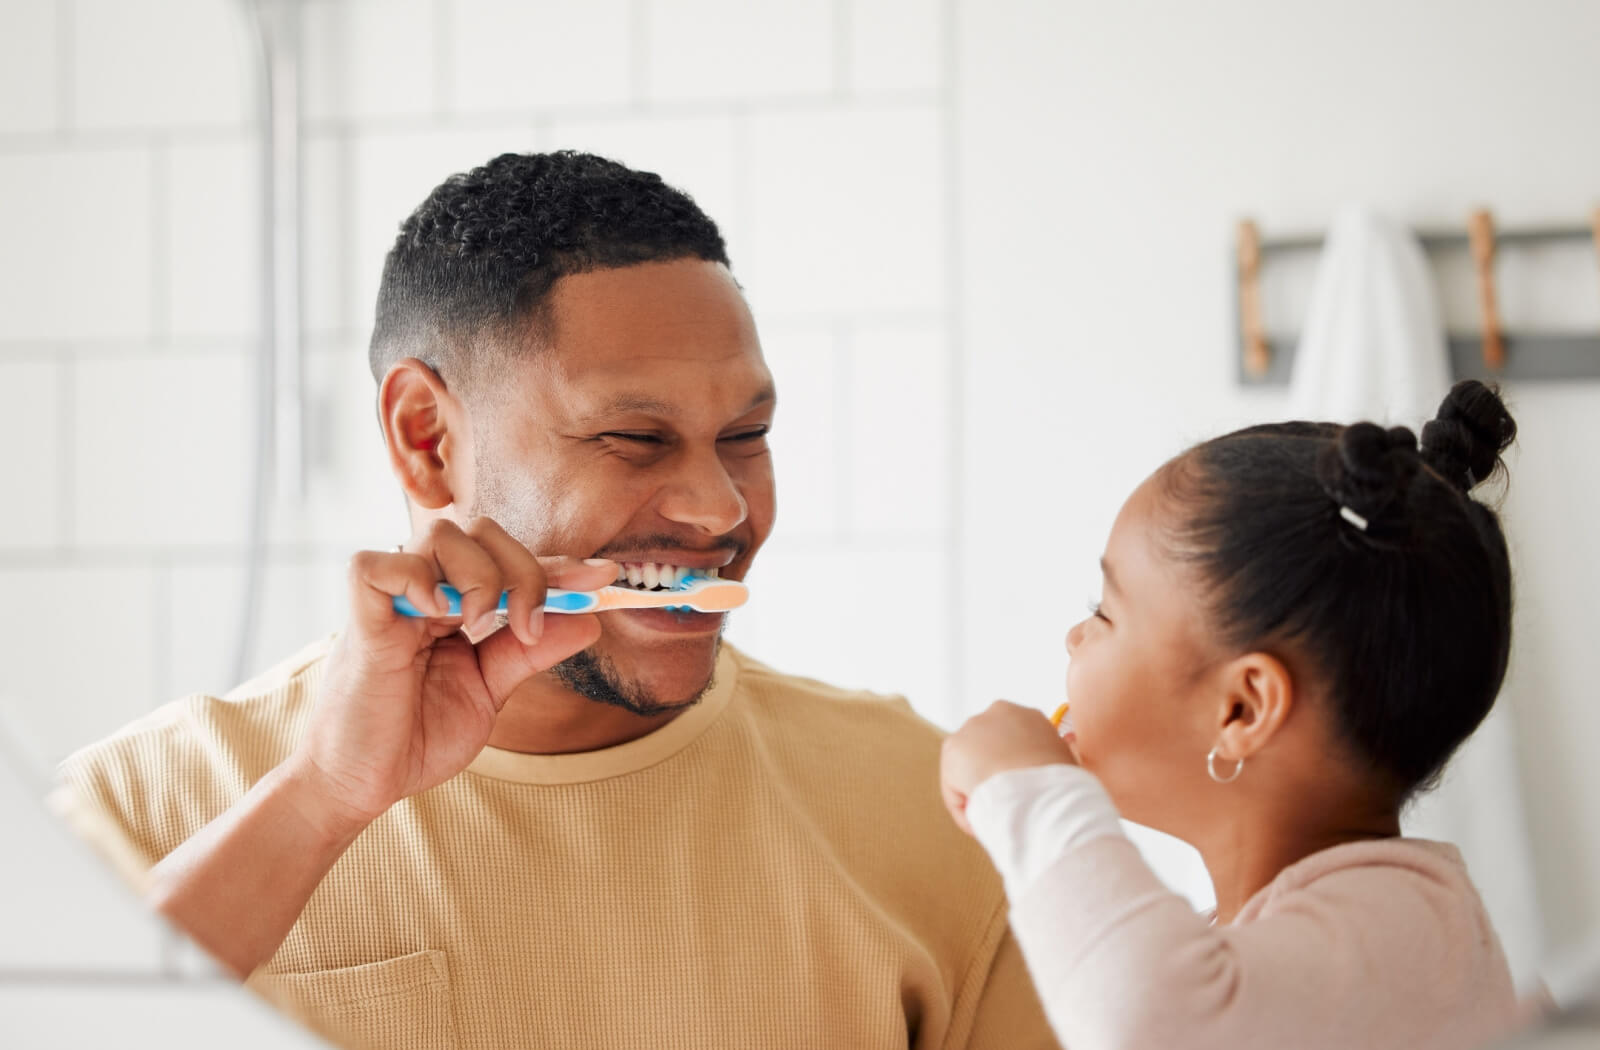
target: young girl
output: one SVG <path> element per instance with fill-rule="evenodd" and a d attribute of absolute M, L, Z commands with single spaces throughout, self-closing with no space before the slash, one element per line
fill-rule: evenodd
<path fill-rule="evenodd" d="M 1012 924 L 1058 1038 L 1071 1050 L 1123 1048 L 1452 1048 L 1475 1046 L 1512 1026 L 1517 1008 L 1504 954 L 1456 849 L 1400 835 L 1399 814 L 1408 797 L 1434 783 L 1446 761 L 1490 711 L 1508 665 L 1512 591 L 1506 544 L 1496 514 L 1470 493 L 1499 469 L 1516 427 L 1495 391 L 1470 380 L 1456 385 L 1418 442 L 1409 429 L 1298 423 L 1253 427 L 1203 443 L 1163 466 L 1131 496 L 1114 524 L 1103 560 L 1103 600 L 1068 634 L 1070 727 L 1064 740 L 1038 711 L 999 702 L 945 742 L 942 791 L 956 821 L 977 836 L 1003 874 L 1012 904 Z M 1217 892 L 1215 916 L 1199 916 L 1159 882 L 1118 826 L 1118 815 L 1186 839 L 1202 853 Z"/>

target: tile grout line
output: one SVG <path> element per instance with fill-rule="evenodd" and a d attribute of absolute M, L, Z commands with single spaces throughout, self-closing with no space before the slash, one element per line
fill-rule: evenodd
<path fill-rule="evenodd" d="M 422 112 L 397 116 L 331 117 L 305 121 L 303 133 L 307 143 L 368 135 L 422 135 L 440 133 L 501 130 L 525 124 L 530 119 L 557 121 L 622 121 L 639 118 L 643 108 L 654 118 L 684 120 L 721 117 L 748 110 L 753 103 L 767 114 L 830 114 L 866 110 L 877 112 L 941 108 L 941 100 L 935 92 L 913 91 L 875 95 L 868 101 L 840 98 L 830 92 L 767 97 L 755 102 L 740 98 L 615 104 L 579 104 L 457 112 Z M 11 133 L 0 136 L 0 156 L 68 154 L 149 147 L 154 132 L 171 145 L 198 145 L 237 142 L 240 135 L 253 132 L 254 122 L 237 123 L 198 123 L 153 129 L 111 127 Z"/>

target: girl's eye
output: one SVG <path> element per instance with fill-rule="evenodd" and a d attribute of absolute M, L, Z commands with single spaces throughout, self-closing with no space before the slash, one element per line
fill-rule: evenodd
<path fill-rule="evenodd" d="M 1090 599 L 1087 606 L 1089 614 L 1093 617 L 1108 622 L 1109 621 L 1102 612 L 1102 607 L 1099 599 Z"/>

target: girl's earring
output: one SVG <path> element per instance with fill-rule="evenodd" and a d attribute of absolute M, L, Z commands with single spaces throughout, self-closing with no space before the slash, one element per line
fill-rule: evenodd
<path fill-rule="evenodd" d="M 1208 772 L 1212 780 L 1220 784 L 1230 783 L 1237 779 L 1241 772 L 1244 764 L 1244 758 L 1238 759 L 1231 773 L 1225 776 L 1219 774 L 1216 763 L 1220 746 L 1220 742 L 1208 753 L 1206 762 Z"/>

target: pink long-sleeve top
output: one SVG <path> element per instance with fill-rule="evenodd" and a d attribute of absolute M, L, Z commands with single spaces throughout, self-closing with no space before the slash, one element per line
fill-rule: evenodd
<path fill-rule="evenodd" d="M 1111 800 L 1092 773 L 1058 764 L 1002 774 L 980 784 L 969 800 L 967 818 L 1005 880 L 1012 905 L 1012 925 L 1057 1037 L 1068 1050 L 1129 1050 L 1146 1047 L 1179 1050 L 1463 1050 L 1503 1035 L 1518 1019 L 1513 983 L 1499 941 L 1455 847 L 1409 838 L 1347 844 L 1320 851 L 1287 868 L 1250 899 L 1230 925 L 1214 925 L 1163 885 L 1123 833 Z"/>

